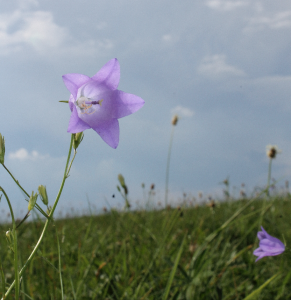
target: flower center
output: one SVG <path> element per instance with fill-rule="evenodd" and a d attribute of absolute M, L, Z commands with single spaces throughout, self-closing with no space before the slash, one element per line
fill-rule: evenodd
<path fill-rule="evenodd" d="M 89 100 L 91 99 L 84 96 L 81 96 L 76 100 L 74 104 L 78 107 L 80 108 L 81 114 L 91 114 L 95 112 L 96 110 L 97 109 L 92 106 L 98 104 L 101 106 L 103 99 L 97 101 Z"/>

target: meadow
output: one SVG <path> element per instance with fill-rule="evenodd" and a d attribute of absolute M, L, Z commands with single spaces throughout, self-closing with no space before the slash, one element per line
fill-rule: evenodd
<path fill-rule="evenodd" d="M 0 186 L 0 199 L 8 203 L 10 223 L 1 223 L 0 248 L 0 290 L 2 299 L 45 299 L 106 299 L 145 299 L 161 300 L 172 299 L 182 300 L 211 299 L 291 299 L 291 290 L 288 284 L 290 277 L 288 251 L 281 240 L 288 246 L 291 232 L 288 222 L 291 210 L 289 188 L 286 184 L 285 192 L 276 191 L 276 183 L 271 182 L 272 161 L 280 151 L 277 146 L 267 145 L 269 164 L 267 186 L 248 197 L 242 189 L 238 200 L 230 196 L 228 179 L 223 180 L 225 199 L 204 199 L 201 195 L 199 203 L 191 196 L 184 194 L 182 201 L 177 200 L 175 206 L 169 206 L 169 181 L 171 152 L 174 133 L 179 117 L 173 116 L 166 168 L 164 204 L 154 203 L 154 184 L 150 187 L 148 200 L 144 207 L 134 208 L 128 197 L 128 188 L 122 175 L 118 175 L 119 184 L 117 188 L 124 201 L 124 208 L 105 210 L 103 214 L 75 215 L 61 219 L 54 215 L 79 147 L 84 137 L 83 130 L 92 129 L 112 148 L 116 149 L 119 143 L 119 126 L 118 119 L 134 113 L 145 104 L 140 97 L 117 90 L 121 70 L 117 58 L 109 60 L 92 78 L 82 74 L 72 73 L 63 76 L 64 83 L 71 94 L 69 100 L 58 101 L 67 103 L 72 112 L 67 131 L 72 134 L 65 167 L 59 191 L 54 201 L 49 203 L 46 186 L 39 185 L 36 192 L 28 192 L 14 176 L 5 164 L 5 141 L 0 132 L 0 163 L 28 202 L 28 211 L 21 220 L 15 220 L 12 202 L 2 186 Z M 31 214 L 38 217 L 29 218 Z M 267 232 L 261 229 L 262 224 Z M 147 193 L 143 184 L 143 192 Z"/>
<path fill-rule="evenodd" d="M 197 205 L 190 199 L 183 201 L 180 206 L 157 209 L 129 211 L 118 211 L 114 209 L 103 214 L 61 219 L 51 223 L 37 253 L 24 273 L 20 285 L 20 299 L 61 299 L 62 292 L 64 299 L 212 299 L 291 299 L 291 291 L 289 281 L 291 280 L 290 257 L 287 250 L 279 256 L 267 257 L 255 262 L 254 249 L 258 247 L 257 233 L 261 225 L 272 235 L 290 244 L 291 229 L 289 224 L 291 209 L 291 195 L 271 196 L 265 201 L 265 193 L 257 198 L 245 198 L 234 201 L 229 198 L 222 202 L 214 202 Z M 25 222 L 18 230 L 19 267 L 29 256 L 44 226 L 44 221 L 40 218 L 32 222 Z M 3 233 L 0 237 L 0 252 L 6 286 L 10 286 L 14 276 L 13 252 L 7 249 L 8 244 Z M 1 232 L 5 232 L 13 225 L 1 224 Z M 7 299 L 15 299 L 13 290 Z"/>

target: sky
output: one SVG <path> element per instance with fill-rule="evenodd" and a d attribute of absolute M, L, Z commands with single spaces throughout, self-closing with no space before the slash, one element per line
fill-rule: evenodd
<path fill-rule="evenodd" d="M 58 101 L 68 99 L 70 94 L 63 83 L 62 74 L 79 73 L 92 76 L 112 58 L 117 58 L 121 66 L 120 90 L 139 96 L 145 101 L 144 107 L 134 114 L 119 120 L 120 128 L 120 142 L 117 149 L 112 149 L 92 130 L 86 130 L 58 207 L 58 213 L 72 209 L 80 213 L 88 208 L 88 199 L 95 208 L 122 206 L 123 202 L 116 189 L 118 173 L 122 173 L 128 186 L 130 200 L 141 205 L 146 201 L 150 185 L 154 183 L 156 193 L 153 201 L 164 203 L 166 164 L 171 132 L 171 118 L 177 113 L 180 119 L 174 131 L 169 180 L 169 202 L 173 203 L 183 197 L 183 193 L 195 196 L 201 190 L 206 197 L 222 197 L 222 181 L 228 177 L 233 195 L 238 197 L 241 184 L 245 183 L 245 191 L 250 194 L 257 187 L 263 187 L 267 182 L 268 159 L 266 155 L 266 144 L 276 144 L 282 151 L 273 162 L 272 177 L 278 181 L 279 188 L 291 177 L 291 100 L 291 2 L 287 0 L 270 1 L 242 0 L 215 0 L 185 1 L 163 0 L 154 1 L 142 0 L 104 1 L 88 0 L 77 1 L 35 0 L 0 0 L 0 86 L 1 90 L 0 131 L 6 141 L 5 164 L 28 192 L 36 191 L 39 184 L 46 185 L 51 206 L 56 197 L 63 175 L 70 138 L 67 128 L 71 112 L 67 104 Z M 9 195 L 16 213 L 22 215 L 27 208 L 25 198 L 4 169 L 0 167 L 0 184 Z M 4 218 L 5 200 L 1 199 L 0 218 Z M 145 192 L 140 186 L 145 183 Z"/>

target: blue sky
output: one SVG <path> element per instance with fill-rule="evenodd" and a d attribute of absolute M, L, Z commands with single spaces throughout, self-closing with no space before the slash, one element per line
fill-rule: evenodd
<path fill-rule="evenodd" d="M 81 73 L 92 77 L 108 60 L 117 57 L 121 66 L 121 77 L 119 89 L 139 96 L 145 100 L 145 106 L 136 113 L 120 120 L 120 144 L 116 150 L 110 149 L 93 130 L 87 130 L 63 193 L 59 208 L 74 207 L 79 210 L 87 207 L 86 193 L 96 208 L 123 202 L 120 197 L 111 198 L 116 193 L 117 175 L 122 172 L 129 187 L 130 197 L 133 202 L 143 199 L 141 183 L 145 183 L 147 190 L 153 182 L 156 186 L 156 202 L 164 199 L 166 161 L 171 129 L 170 121 L 174 113 L 179 113 L 180 120 L 175 130 L 170 171 L 170 201 L 182 196 L 183 192 L 196 196 L 199 190 L 206 195 L 221 195 L 222 185 L 218 184 L 229 176 L 230 184 L 239 190 L 241 183 L 245 183 L 247 191 L 251 192 L 255 186 L 266 184 L 268 161 L 264 151 L 267 144 L 277 144 L 282 151 L 273 163 L 273 177 L 281 180 L 279 186 L 291 177 L 291 141 L 290 137 L 291 119 L 291 34 L 291 1 L 222 0 L 186 1 L 162 0 L 158 1 L 136 0 L 110 1 L 93 1 L 11 0 L 0 2 L 0 84 L 1 90 L 0 131 L 6 140 L 6 164 L 28 192 L 35 191 L 40 183 L 47 186 L 51 205 L 56 195 L 61 181 L 70 139 L 67 129 L 70 113 L 68 106 L 57 101 L 68 99 L 69 94 L 60 77 L 67 73 Z M 1 167 L 0 172 L 0 184 L 7 190 L 17 211 L 27 207 L 24 197 Z M 3 200 L 1 206 L 6 208 Z"/>

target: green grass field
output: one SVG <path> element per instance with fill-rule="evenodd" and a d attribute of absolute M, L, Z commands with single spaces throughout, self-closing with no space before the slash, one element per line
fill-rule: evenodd
<path fill-rule="evenodd" d="M 255 263 L 256 258 L 252 253 L 258 245 L 257 232 L 261 224 L 272 235 L 290 244 L 291 230 L 290 222 L 291 200 L 289 196 L 267 199 L 265 213 L 263 217 L 263 224 L 260 223 L 263 201 L 259 199 L 248 199 L 218 203 L 212 208 L 205 205 L 193 207 L 170 208 L 166 210 L 120 212 L 113 210 L 102 215 L 72 218 L 55 221 L 44 238 L 37 255 L 27 269 L 21 283 L 21 299 L 61 299 L 60 277 L 58 269 L 57 232 L 61 249 L 61 265 L 64 294 L 64 299 L 226 299 L 291 299 L 291 278 L 290 257 L 287 250 L 280 256 L 266 257 Z M 31 252 L 41 232 L 44 223 L 39 220 L 23 224 L 18 231 L 19 263 L 24 262 Z M 13 253 L 8 248 L 5 233 L 11 225 L 1 225 L 0 253 L 7 287 L 14 280 Z M 14 299 L 14 292 L 7 298 Z"/>

